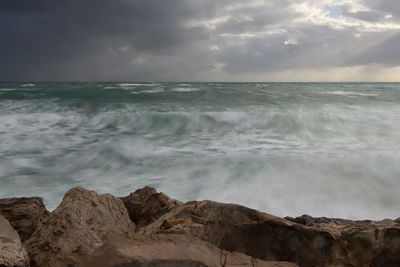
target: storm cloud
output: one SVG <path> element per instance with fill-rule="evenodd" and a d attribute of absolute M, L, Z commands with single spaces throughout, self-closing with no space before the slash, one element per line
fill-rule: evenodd
<path fill-rule="evenodd" d="M 0 5 L 0 81 L 238 81 L 255 80 L 259 81 L 286 80 L 376 80 L 388 81 L 396 79 L 400 73 L 400 57 L 397 51 L 400 44 L 400 3 L 396 0 L 251 0 L 247 1 L 227 0 L 214 1 L 178 0 L 155 1 L 149 0 L 66 0 L 62 1 L 42 0 L 1 0 Z"/>

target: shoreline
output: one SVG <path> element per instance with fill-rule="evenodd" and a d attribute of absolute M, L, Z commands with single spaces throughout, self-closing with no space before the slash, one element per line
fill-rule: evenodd
<path fill-rule="evenodd" d="M 74 187 L 67 192 L 59 206 L 51 212 L 47 211 L 42 198 L 36 197 L 0 198 L 0 266 L 13 267 L 42 267 L 97 266 L 111 267 L 134 266 L 245 266 L 307 267 L 312 266 L 400 266 L 400 218 L 377 221 L 367 220 L 352 220 L 322 217 L 316 218 L 306 215 L 298 217 L 279 217 L 239 205 L 221 203 L 208 200 L 181 202 L 161 193 L 150 187 L 141 188 L 124 197 L 118 197 L 108 194 L 101 194 L 79 187 Z"/>

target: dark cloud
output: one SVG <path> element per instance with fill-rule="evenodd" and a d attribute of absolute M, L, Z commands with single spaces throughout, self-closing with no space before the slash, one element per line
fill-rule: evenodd
<path fill-rule="evenodd" d="M 351 3 L 330 7 L 326 4 L 309 0 L 298 1 L 290 0 L 257 1 L 222 0 L 218 1 L 176 0 L 155 1 L 151 0 L 66 0 L 62 1 L 42 0 L 1 0 L 0 5 L 0 81 L 20 81 L 61 80 L 65 81 L 98 80 L 152 81 L 157 80 L 209 80 L 249 73 L 265 73 L 289 70 L 315 69 L 375 64 L 386 66 L 396 66 L 400 64 L 397 49 L 400 39 L 395 35 L 400 28 L 397 21 L 400 14 L 400 5 L 397 0 L 354 0 L 354 4 L 363 4 L 369 8 L 354 11 Z M 315 14 L 318 9 L 335 11 L 332 17 L 323 13 Z M 303 3 L 302 9 L 295 8 Z"/>
<path fill-rule="evenodd" d="M 3 37 L 0 43 L 0 80 L 11 80 L 26 79 L 30 80 L 65 79 L 105 79 L 122 78 L 119 72 L 134 75 L 136 71 L 131 62 L 135 57 L 148 53 L 161 56 L 179 53 L 181 47 L 189 45 L 193 42 L 206 39 L 207 34 L 204 28 L 200 27 L 185 28 L 185 22 L 190 19 L 208 17 L 208 10 L 197 8 L 188 1 L 164 1 L 161 5 L 159 1 L 90 0 L 80 1 L 53 1 L 49 0 L 29 1 L 0 1 L 0 31 Z"/>

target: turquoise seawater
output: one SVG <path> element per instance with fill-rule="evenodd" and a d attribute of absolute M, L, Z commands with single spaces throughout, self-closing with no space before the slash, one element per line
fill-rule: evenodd
<path fill-rule="evenodd" d="M 1 83 L 0 88 L 0 197 L 37 195 L 43 197 L 50 210 L 57 206 L 66 190 L 75 185 L 123 196 L 140 187 L 150 185 L 180 200 L 201 199 L 238 203 L 279 215 L 300 215 L 305 213 L 316 216 L 375 219 L 400 217 L 400 84 L 392 83 L 27 83 Z"/>

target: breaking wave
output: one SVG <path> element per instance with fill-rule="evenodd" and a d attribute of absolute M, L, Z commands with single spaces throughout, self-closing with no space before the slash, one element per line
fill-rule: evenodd
<path fill-rule="evenodd" d="M 70 186 L 79 185 L 100 191 L 123 195 L 141 186 L 151 185 L 177 198 L 184 200 L 205 198 L 242 204 L 276 214 L 293 216 L 307 213 L 316 216 L 380 219 L 384 217 L 398 217 L 399 189 L 400 131 L 400 95 L 398 84 L 276 84 L 150 83 L 74 83 L 70 84 L 35 84 L 35 88 L 25 88 L 18 84 L 0 84 L 0 135 L 0 196 L 37 195 L 44 197 L 49 208 L 55 208 L 64 193 Z"/>

